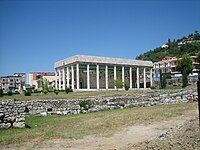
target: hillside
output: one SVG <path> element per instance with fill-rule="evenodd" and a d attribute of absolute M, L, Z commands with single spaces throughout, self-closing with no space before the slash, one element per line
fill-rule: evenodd
<path fill-rule="evenodd" d="M 155 62 L 160 60 L 164 58 L 166 56 L 175 56 L 179 58 L 180 57 L 184 54 L 188 53 L 188 54 L 192 56 L 197 55 L 198 52 L 200 52 L 200 32 L 199 34 L 197 30 L 194 34 L 191 34 L 186 37 L 180 38 L 182 39 L 174 40 L 172 43 L 170 39 L 168 39 L 168 41 L 165 45 L 149 51 L 136 57 L 136 59 L 141 60 L 147 60 Z"/>

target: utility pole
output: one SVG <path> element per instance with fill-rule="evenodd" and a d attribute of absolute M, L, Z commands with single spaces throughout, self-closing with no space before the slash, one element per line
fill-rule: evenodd
<path fill-rule="evenodd" d="M 200 126 L 200 73 L 199 71 L 198 75 L 197 88 L 198 98 L 198 102 L 199 116 L 199 128 Z"/>

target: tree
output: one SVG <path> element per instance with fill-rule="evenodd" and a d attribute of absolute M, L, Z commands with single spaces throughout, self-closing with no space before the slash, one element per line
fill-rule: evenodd
<path fill-rule="evenodd" d="M 182 59 L 179 59 L 178 62 L 177 66 L 177 70 L 180 71 L 183 76 L 182 79 L 183 87 L 186 87 L 188 84 L 188 78 L 187 80 L 189 73 L 192 73 L 193 68 L 192 61 L 191 57 L 187 54 L 186 54 L 182 56 Z"/>
<path fill-rule="evenodd" d="M 186 70 L 183 70 L 182 79 L 182 83 L 183 85 L 181 86 L 186 87 L 188 84 L 188 80 L 186 72 Z"/>
<path fill-rule="evenodd" d="M 167 84 L 166 77 L 166 75 L 161 73 L 160 76 L 160 87 L 161 89 L 165 89 Z"/>

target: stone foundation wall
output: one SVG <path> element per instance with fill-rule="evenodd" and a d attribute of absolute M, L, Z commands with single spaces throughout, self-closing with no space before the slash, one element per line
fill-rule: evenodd
<path fill-rule="evenodd" d="M 136 107 L 143 107 L 156 105 L 176 103 L 178 102 L 180 103 L 187 102 L 191 100 L 197 100 L 197 90 L 177 90 L 175 93 L 171 91 L 159 90 L 150 90 L 145 92 L 123 95 L 114 95 L 110 97 L 90 97 L 79 99 L 70 99 L 43 100 L 21 101 L 17 101 L 9 100 L 0 102 L 0 128 L 19 127 L 25 127 L 25 112 L 30 115 L 34 115 L 43 116 L 56 114 L 59 115 L 72 115 L 81 113 L 85 113 L 101 111 L 105 110 L 120 109 Z"/>
<path fill-rule="evenodd" d="M 25 127 L 25 106 L 24 102 L 20 101 L 4 100 L 2 101 L 0 101 L 0 128 L 8 128 L 12 127 L 21 128 Z"/>

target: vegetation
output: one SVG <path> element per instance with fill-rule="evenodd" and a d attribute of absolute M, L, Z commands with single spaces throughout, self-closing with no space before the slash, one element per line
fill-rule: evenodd
<path fill-rule="evenodd" d="M 8 91 L 7 95 L 8 93 L 8 96 L 12 96 L 13 95 L 12 91 Z"/>
<path fill-rule="evenodd" d="M 45 91 L 45 90 L 48 91 L 49 89 L 48 90 L 49 83 L 47 79 L 41 79 L 37 81 L 38 87 L 39 88 L 40 88 Z"/>
<path fill-rule="evenodd" d="M 124 86 L 125 90 L 127 90 L 129 89 L 129 87 L 128 83 L 123 82 L 119 80 L 113 80 L 112 83 L 113 86 L 116 86 L 117 90 L 120 88 L 123 88 Z"/>
<path fill-rule="evenodd" d="M 118 80 L 113 80 L 112 83 L 114 87 L 115 85 L 117 89 L 120 88 L 121 88 L 125 85 L 124 84 L 122 81 Z"/>
<path fill-rule="evenodd" d="M 87 109 L 89 108 L 90 105 L 91 107 L 91 101 L 89 100 L 84 100 L 86 101 L 81 101 L 80 103 L 80 107 L 84 107 L 82 108 Z"/>
<path fill-rule="evenodd" d="M 72 92 L 74 91 L 70 88 L 66 88 L 65 91 L 67 94 L 71 92 Z"/>
<path fill-rule="evenodd" d="M 121 110 L 121 109 L 109 111 L 105 111 L 93 113 L 75 115 L 63 116 L 53 116 L 55 115 L 43 117 L 33 116 L 26 117 L 26 124 L 32 128 L 19 129 L 13 128 L 9 129 L 0 129 L 0 145 L 3 146 L 10 144 L 16 144 L 19 146 L 25 144 L 29 144 L 25 142 L 33 143 L 42 141 L 48 139 L 55 139 L 78 138 L 82 138 L 83 136 L 92 135 L 110 136 L 121 129 L 125 127 L 131 126 L 139 124 L 150 124 L 154 122 L 160 121 L 169 120 L 174 117 L 183 116 L 181 115 L 187 116 L 191 110 L 196 110 L 197 103 L 186 103 L 182 104 L 161 105 L 149 107 L 145 107 L 128 109 Z"/>
<path fill-rule="evenodd" d="M 198 52 L 197 57 L 199 64 L 200 62 L 200 52 Z"/>
<path fill-rule="evenodd" d="M 191 56 L 196 56 L 197 53 L 200 52 L 200 35 L 196 30 L 194 34 L 191 34 L 186 37 L 180 38 L 182 39 L 174 40 L 172 43 L 170 39 L 167 40 L 169 41 L 165 44 L 169 46 L 165 48 L 163 48 L 159 47 L 153 50 L 151 50 L 147 52 L 136 57 L 136 59 L 145 60 L 147 60 L 155 62 L 159 61 L 165 57 L 168 56 L 176 56 L 177 58 L 181 58 L 183 54 L 188 54 Z M 185 44 L 178 45 L 178 43 L 183 43 Z"/>
<path fill-rule="evenodd" d="M 160 85 L 161 89 L 165 89 L 167 84 L 166 77 L 166 75 L 165 74 L 161 74 L 160 77 Z"/>
<path fill-rule="evenodd" d="M 99 97 L 109 96 L 107 97 L 112 96 L 117 94 L 124 95 L 129 94 L 133 94 L 137 93 L 138 94 L 143 93 L 143 90 L 139 90 L 135 89 L 136 90 L 127 90 L 129 91 L 123 90 L 117 90 L 101 91 L 97 91 L 79 92 L 71 92 L 67 94 L 66 93 L 65 91 L 56 91 L 59 93 L 57 93 L 58 95 L 55 94 L 54 91 L 49 91 L 48 94 L 44 95 L 46 94 L 36 93 L 31 93 L 31 96 L 25 96 L 23 92 L 23 94 L 14 94 L 11 96 L 5 95 L 2 97 L 0 97 L 0 100 L 10 99 L 21 100 L 28 100 L 45 99 L 78 99 L 91 96 L 101 96 Z M 170 86 L 166 87 L 166 91 L 167 90 L 181 89 L 181 87 L 180 86 L 168 87 Z M 190 89 L 195 87 L 196 89 L 196 85 L 190 85 L 186 88 Z M 154 87 L 157 89 L 159 89 L 159 87 Z"/>
<path fill-rule="evenodd" d="M 187 54 L 186 54 L 181 57 L 183 58 L 178 60 L 177 69 L 179 71 L 182 73 L 182 79 L 183 87 L 186 87 L 188 84 L 188 78 L 187 80 L 189 73 L 191 73 L 193 69 L 193 67 L 191 57 Z"/>
<path fill-rule="evenodd" d="M 24 95 L 27 96 L 31 96 L 31 92 L 29 91 L 25 91 Z"/>
<path fill-rule="evenodd" d="M 54 90 L 54 92 L 57 96 L 59 92 L 59 90 Z"/>
<path fill-rule="evenodd" d="M 4 90 L 0 89 L 0 97 L 3 97 L 3 91 Z"/>

